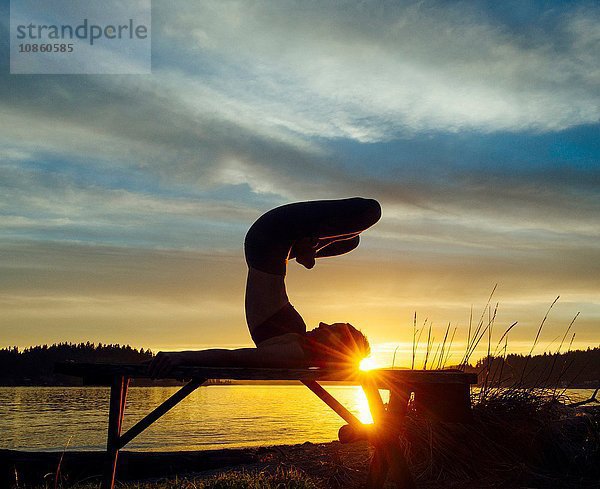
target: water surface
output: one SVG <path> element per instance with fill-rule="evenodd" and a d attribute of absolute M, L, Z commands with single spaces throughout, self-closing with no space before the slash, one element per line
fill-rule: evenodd
<path fill-rule="evenodd" d="M 129 444 L 126 449 L 154 451 L 194 450 L 312 442 L 324 442 L 337 439 L 337 430 L 345 423 L 317 397 L 304 386 L 217 385 L 198 389 Z M 0 448 L 55 451 L 65 450 L 105 450 L 108 415 L 109 389 L 101 387 L 0 387 Z M 124 430 L 131 426 L 176 391 L 177 387 L 134 387 L 129 389 Z M 364 422 L 371 422 L 365 395 L 357 386 L 326 386 L 327 390 Z M 574 400 L 589 398 L 593 391 L 580 389 L 566 392 Z"/>
<path fill-rule="evenodd" d="M 220 385 L 199 388 L 126 446 L 128 450 L 197 450 L 202 449 L 329 441 L 337 438 L 337 431 L 344 422 L 315 395 L 303 386 Z M 0 448 L 27 450 L 82 450 L 105 449 L 108 417 L 109 388 L 100 387 L 0 387 Z M 175 392 L 178 387 L 134 387 L 129 389 L 124 425 L 124 431 Z M 366 400 L 361 389 L 354 386 L 326 386 L 331 393 L 363 421 L 370 421 Z"/>

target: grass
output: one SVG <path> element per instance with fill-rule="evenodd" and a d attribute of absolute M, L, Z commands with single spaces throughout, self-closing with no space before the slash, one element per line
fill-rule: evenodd
<path fill-rule="evenodd" d="M 470 371 L 469 360 L 478 348 L 486 350 L 486 356 L 476 364 L 480 387 L 472 393 L 473 419 L 471 424 L 433 423 L 409 409 L 404 435 L 405 453 L 419 487 L 470 488 L 555 488 L 572 489 L 600 487 L 600 410 L 597 406 L 582 410 L 571 408 L 565 390 L 556 386 L 569 382 L 566 376 L 569 366 L 561 363 L 561 353 L 578 313 L 569 324 L 556 351 L 549 354 L 549 367 L 536 370 L 532 365 L 533 353 L 540 340 L 545 323 L 559 296 L 552 302 L 540 323 L 528 354 L 518 359 L 518 367 L 507 360 L 508 335 L 518 323 L 510 324 L 494 342 L 493 335 L 498 306 L 492 304 L 495 286 L 476 324 L 471 309 L 466 345 L 459 368 Z M 456 330 L 450 334 L 450 324 L 445 330 L 442 341 L 436 346 L 431 323 L 426 320 L 419 329 L 415 313 L 413 324 L 412 368 L 445 368 Z M 426 338 L 422 365 L 417 361 L 416 354 L 423 338 Z M 566 350 L 570 352 L 574 334 Z M 547 384 L 552 376 L 552 385 Z"/>
<path fill-rule="evenodd" d="M 407 419 L 405 435 L 406 455 L 420 487 L 490 488 L 501 487 L 559 488 L 568 489 L 598 487 L 597 482 L 600 478 L 600 411 L 593 409 L 581 411 L 569 407 L 554 397 L 530 390 L 506 389 L 484 397 L 474 405 L 472 424 L 466 425 L 447 423 L 434 423 L 411 414 Z"/>
<path fill-rule="evenodd" d="M 280 467 L 273 474 L 266 471 L 240 471 L 224 472 L 205 479 L 177 479 L 154 483 L 149 482 L 125 484 L 122 489 L 247 489 L 317 489 L 318 487 L 312 479 L 302 472 L 294 468 L 284 468 Z"/>
<path fill-rule="evenodd" d="M 248 471 L 242 470 L 222 472 L 208 477 L 178 477 L 155 481 L 146 481 L 122 483 L 118 482 L 115 487 L 119 489 L 318 489 L 322 487 L 309 476 L 297 468 L 280 466 L 271 471 Z M 44 489 L 69 487 L 71 489 L 99 489 L 100 482 L 83 482 L 65 486 L 53 482 L 44 486 L 19 486 L 23 489 Z"/>

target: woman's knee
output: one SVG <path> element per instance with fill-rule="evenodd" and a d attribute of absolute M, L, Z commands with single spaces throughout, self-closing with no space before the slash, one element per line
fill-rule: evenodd
<path fill-rule="evenodd" d="M 365 228 L 369 227 L 378 222 L 382 214 L 381 206 L 377 200 L 368 198 L 362 198 L 358 197 L 355 202 L 355 214 Z"/>

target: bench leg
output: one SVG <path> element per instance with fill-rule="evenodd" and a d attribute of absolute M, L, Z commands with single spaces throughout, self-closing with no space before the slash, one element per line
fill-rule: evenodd
<path fill-rule="evenodd" d="M 324 402 L 337 414 L 349 424 L 354 427 L 362 427 L 363 423 L 338 401 L 317 382 L 315 381 L 301 381 L 306 386 Z"/>
<path fill-rule="evenodd" d="M 389 470 L 389 480 L 395 483 L 398 488 L 407 489 L 414 489 L 416 486 L 408 465 L 406 461 L 402 447 L 397 437 L 394 439 L 390 439 L 386 441 L 386 454 Z"/>
<path fill-rule="evenodd" d="M 375 451 L 369 470 L 367 485 L 367 489 L 376 489 L 383 488 L 389 473 L 389 480 L 395 483 L 396 487 L 403 489 L 415 489 L 415 483 L 405 458 L 399 438 L 410 392 L 394 386 L 390 391 L 390 402 L 386 411 L 376 386 L 365 384 L 364 388 L 375 423 L 376 436 L 374 441 Z"/>
<path fill-rule="evenodd" d="M 109 421 L 107 443 L 106 466 L 102 485 L 102 489 L 113 489 L 114 485 L 119 447 L 121 429 L 129 381 L 129 378 L 125 376 L 117 376 L 112 380 L 110 396 Z"/>
<path fill-rule="evenodd" d="M 390 468 L 390 479 L 403 489 L 411 489 L 415 487 L 415 483 L 406 460 L 399 438 L 401 434 L 410 396 L 410 390 L 401 386 L 391 386 L 390 393 L 390 400 L 387 412 L 389 427 L 387 433 L 389 436 L 386 446 L 388 447 L 387 451 L 388 461 Z"/>
<path fill-rule="evenodd" d="M 185 385 L 178 391 L 133 426 L 126 432 L 119 437 L 118 449 L 122 448 L 133 439 L 141 433 L 171 409 L 204 383 L 208 379 L 193 379 Z"/>
<path fill-rule="evenodd" d="M 362 386 L 366 396 L 374 423 L 374 436 L 372 440 L 375 450 L 370 464 L 366 487 L 369 489 L 382 489 L 387 478 L 388 468 L 389 468 L 386 453 L 385 437 L 382 432 L 385 430 L 384 426 L 386 415 L 384 405 L 376 385 L 371 382 L 367 382 Z"/>
<path fill-rule="evenodd" d="M 379 489 L 383 488 L 386 480 L 387 479 L 388 467 L 387 459 L 384 452 L 385 447 L 379 444 L 375 445 L 375 451 L 369 467 L 366 486 L 367 489 Z"/>

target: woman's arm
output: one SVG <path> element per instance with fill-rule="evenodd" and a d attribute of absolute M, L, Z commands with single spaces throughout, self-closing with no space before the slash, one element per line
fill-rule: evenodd
<path fill-rule="evenodd" d="M 165 377 L 176 367 L 186 365 L 190 366 L 219 367 L 275 368 L 291 368 L 307 366 L 305 354 L 298 339 L 282 337 L 282 341 L 267 342 L 256 348 L 245 348 L 232 350 L 226 349 L 213 349 L 194 351 L 170 352 L 159 352 L 149 365 L 149 373 L 152 378 Z"/>

